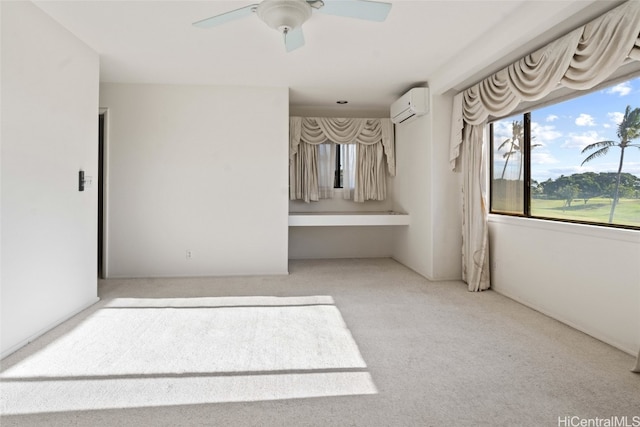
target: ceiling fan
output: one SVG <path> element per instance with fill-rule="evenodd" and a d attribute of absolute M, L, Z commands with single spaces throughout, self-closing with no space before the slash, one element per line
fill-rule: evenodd
<path fill-rule="evenodd" d="M 283 35 L 286 51 L 289 52 L 304 45 L 304 38 L 301 25 L 310 18 L 314 10 L 327 14 L 381 22 L 385 20 L 391 8 L 391 3 L 365 0 L 264 0 L 260 3 L 250 5 L 208 18 L 192 23 L 197 28 L 211 28 L 250 15 L 255 12 L 258 17 L 270 27 L 280 31 Z"/>

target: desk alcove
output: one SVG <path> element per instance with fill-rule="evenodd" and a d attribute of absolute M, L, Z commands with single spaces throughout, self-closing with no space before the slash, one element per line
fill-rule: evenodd
<path fill-rule="evenodd" d="M 410 215 L 392 211 L 317 212 L 289 212 L 289 259 L 327 258 L 359 258 L 388 257 L 392 256 L 394 235 L 407 233 L 410 222 Z"/>

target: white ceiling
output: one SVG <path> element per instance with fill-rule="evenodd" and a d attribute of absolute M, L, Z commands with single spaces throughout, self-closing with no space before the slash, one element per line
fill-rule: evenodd
<path fill-rule="evenodd" d="M 303 26 L 307 45 L 290 53 L 285 52 L 281 35 L 264 24 L 254 15 L 207 30 L 192 27 L 193 22 L 250 4 L 253 0 L 213 1 L 84 1 L 36 1 L 38 6 L 100 54 L 102 82 L 195 84 L 290 87 L 291 105 L 296 106 L 335 107 L 338 99 L 349 100 L 347 108 L 366 109 L 384 109 L 409 87 L 428 82 L 434 91 L 441 92 L 454 88 L 459 90 L 620 3 L 615 0 L 568 0 L 434 1 L 430 0 L 392 1 L 392 9 L 386 21 L 379 23 L 315 13 Z"/>

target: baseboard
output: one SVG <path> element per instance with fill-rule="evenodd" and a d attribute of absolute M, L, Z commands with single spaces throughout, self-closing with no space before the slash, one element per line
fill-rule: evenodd
<path fill-rule="evenodd" d="M 19 342 L 8 349 L 4 351 L 0 354 L 0 359 L 3 359 L 36 339 L 57 326 L 73 317 L 74 316 L 79 313 L 98 302 L 101 298 L 96 297 L 75 310 L 53 322 L 27 338 Z"/>
<path fill-rule="evenodd" d="M 453 276 L 449 275 L 437 276 L 427 274 L 427 272 L 418 270 L 404 263 L 404 262 L 393 256 L 390 258 L 399 263 L 405 267 L 409 269 L 423 277 L 432 282 L 462 282 L 462 277 L 458 275 Z"/>
<path fill-rule="evenodd" d="M 542 314 L 594 338 L 620 350 L 632 356 L 637 356 L 637 350 L 625 345 L 612 337 L 593 331 L 589 328 L 572 321 L 557 313 L 551 310 L 548 310 L 503 290 L 492 287 L 491 290 Z"/>

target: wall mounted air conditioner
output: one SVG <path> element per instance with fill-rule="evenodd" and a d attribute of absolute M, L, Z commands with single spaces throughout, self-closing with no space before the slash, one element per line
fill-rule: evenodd
<path fill-rule="evenodd" d="M 390 109 L 391 121 L 396 124 L 403 123 L 415 117 L 424 115 L 429 112 L 428 103 L 428 88 L 412 88 L 400 98 L 392 104 Z"/>

